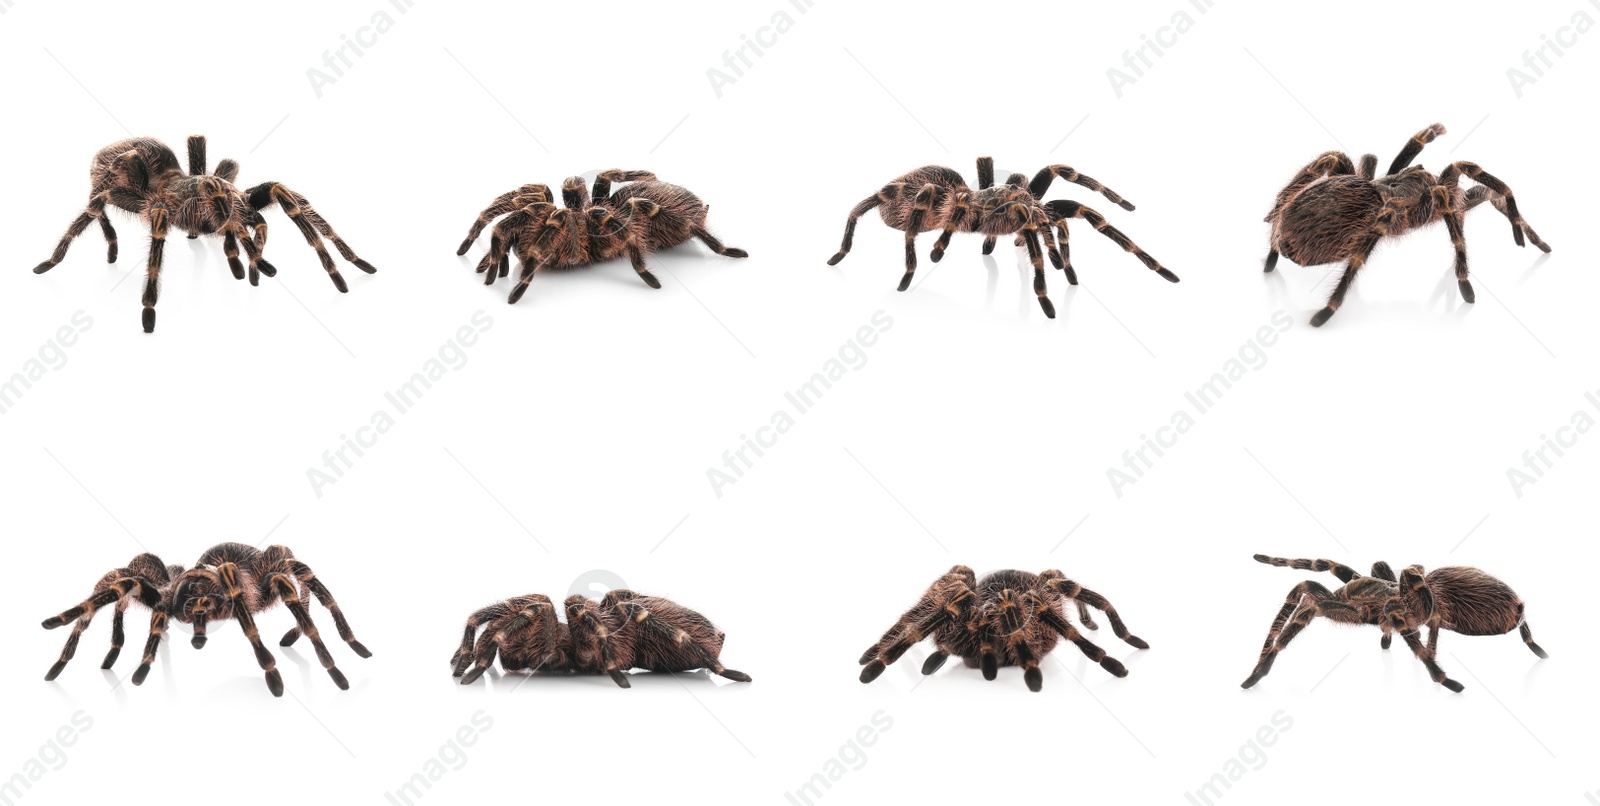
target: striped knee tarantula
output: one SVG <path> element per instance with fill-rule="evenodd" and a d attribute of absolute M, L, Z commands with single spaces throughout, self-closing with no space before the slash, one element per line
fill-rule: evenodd
<path fill-rule="evenodd" d="M 939 263 L 955 232 L 976 232 L 984 234 L 983 254 L 991 254 L 999 236 L 1015 234 L 1015 245 L 1026 247 L 1034 269 L 1034 290 L 1047 317 L 1055 318 L 1055 307 L 1048 297 L 1042 256 L 1047 252 L 1054 267 L 1065 271 L 1069 285 L 1079 283 L 1070 261 L 1067 221 L 1080 217 L 1166 280 L 1175 283 L 1180 279 L 1110 224 L 1098 212 L 1078 202 L 1063 199 L 1046 203 L 1041 200 L 1056 177 L 1102 193 L 1106 198 L 1130 212 L 1135 207 L 1109 188 L 1065 165 L 1051 165 L 1041 170 L 1029 184 L 1023 174 L 1012 174 L 1003 185 L 995 186 L 993 158 L 983 157 L 978 160 L 979 190 L 971 190 L 957 171 L 941 166 L 925 166 L 898 178 L 855 206 L 849 214 L 840 250 L 827 263 L 835 266 L 851 251 L 857 220 L 875 207 L 887 226 L 905 232 L 905 272 L 897 290 L 909 289 L 916 269 L 915 239 L 918 233 L 943 230 L 929 257 Z M 1051 228 L 1059 235 L 1059 252 Z"/>
<path fill-rule="evenodd" d="M 142 660 L 131 678 L 135 686 L 144 683 L 170 618 L 193 626 L 192 646 L 198 649 L 205 645 L 207 622 L 236 619 L 250 642 L 272 695 L 282 697 L 284 686 L 274 658 L 261 641 L 253 616 L 281 600 L 292 613 L 297 625 L 282 637 L 279 646 L 290 646 L 303 634 L 308 636 L 321 663 L 340 690 L 350 686 L 332 658 L 310 616 L 306 602 L 314 595 L 331 613 L 339 636 L 363 659 L 372 655 L 357 639 L 329 590 L 306 564 L 297 560 L 287 546 L 273 545 L 263 551 L 240 543 L 222 543 L 206 551 L 192 569 L 165 564 L 153 554 L 139 554 L 127 566 L 108 571 L 96 584 L 89 599 L 41 623 L 48 630 L 75 622 L 58 660 L 44 678 L 53 681 L 73 657 L 80 637 L 99 609 L 115 603 L 110 649 L 100 668 L 111 669 L 124 643 L 123 614 L 134 600 L 153 611 Z"/>
<path fill-rule="evenodd" d="M 332 242 L 343 258 L 369 274 L 377 270 L 356 255 L 303 196 L 276 182 L 267 182 L 243 191 L 233 185 L 240 166 L 230 158 L 222 161 L 208 174 L 205 137 L 192 135 L 187 142 L 189 171 L 186 175 L 172 149 L 152 138 L 132 138 L 112 144 L 95 155 L 90 168 L 91 194 L 87 207 L 70 226 L 49 259 L 33 269 L 39 275 L 62 263 L 72 242 L 97 220 L 108 244 L 108 263 L 117 262 L 117 236 L 105 209 L 108 205 L 136 214 L 149 226 L 152 239 L 148 255 L 142 319 L 144 332 L 153 332 L 165 240 L 170 228 L 186 231 L 190 240 L 203 235 L 222 235 L 225 254 L 235 279 L 247 276 L 239 257 L 240 244 L 248 257 L 250 284 L 259 285 L 259 275 L 275 276 L 277 270 L 262 257 L 268 229 L 261 211 L 275 204 L 280 205 L 317 253 L 322 264 L 341 294 L 349 290 L 322 242 L 323 236 Z"/>
<path fill-rule="evenodd" d="M 1249 689 L 1268 674 L 1277 655 L 1318 615 L 1339 623 L 1377 625 L 1383 630 L 1382 649 L 1389 649 L 1393 632 L 1398 632 L 1435 681 L 1456 693 L 1464 686 L 1447 676 L 1436 662 L 1436 650 L 1441 629 L 1473 636 L 1503 635 L 1518 629 L 1523 641 L 1541 660 L 1549 655 L 1535 643 L 1524 615 L 1525 604 L 1506 583 L 1472 567 L 1444 567 L 1425 573 L 1423 567 L 1415 564 L 1401 571 L 1398 580 L 1388 563 L 1379 561 L 1372 566 L 1371 576 L 1362 576 L 1352 568 L 1327 560 L 1285 559 L 1256 554 L 1253 559 L 1273 566 L 1334 573 L 1345 585 L 1333 591 L 1314 581 L 1301 582 L 1290 591 L 1268 634 L 1257 665 L 1241 687 Z M 1426 647 L 1420 640 L 1417 629 L 1424 624 L 1430 628 Z"/>
<path fill-rule="evenodd" d="M 537 271 L 585 266 L 627 256 L 642 280 L 654 289 L 661 284 L 647 268 L 644 255 L 681 245 L 693 236 L 722 257 L 747 258 L 745 250 L 726 247 L 705 228 L 709 206 L 685 188 L 659 181 L 648 171 L 607 170 L 597 175 L 591 196 L 582 177 L 569 177 L 562 186 L 562 207 L 555 206 L 549 186 L 533 183 L 499 196 L 478 217 L 456 253 L 464 256 L 490 221 L 505 216 L 494 228 L 489 249 L 476 268 L 490 285 L 508 274 L 513 253 L 524 265 L 518 281 L 507 300 L 514 305 L 523 296 Z M 612 182 L 631 183 L 612 192 Z"/>
<path fill-rule="evenodd" d="M 703 668 L 733 681 L 751 682 L 749 675 L 724 667 L 718 658 L 726 635 L 701 614 L 665 598 L 646 596 L 624 589 L 616 589 L 597 602 L 576 594 L 565 600 L 566 622 L 557 620 L 557 607 L 542 593 L 517 597 L 476 610 L 467 620 L 461 644 L 451 658 L 453 673 L 465 686 L 478 680 L 498 656 L 502 669 L 606 674 L 622 688 L 631 687 L 625 669 L 640 668 L 658 672 L 677 672 Z M 485 631 L 473 644 L 479 626 Z"/>
<path fill-rule="evenodd" d="M 960 656 L 968 667 L 981 668 L 985 680 L 995 680 L 1000 666 L 1023 666 L 1025 683 L 1034 693 L 1042 689 L 1043 676 L 1037 664 L 1064 637 L 1115 677 L 1126 677 L 1127 668 L 1085 637 L 1065 619 L 1067 602 L 1075 603 L 1080 622 L 1091 630 L 1098 629 L 1087 610 L 1088 606 L 1105 612 L 1117 637 L 1140 650 L 1150 648 L 1144 640 L 1130 634 L 1114 607 L 1103 597 L 1066 578 L 1060 571 L 1050 570 L 1038 575 L 1016 570 L 996 571 L 978 579 L 970 567 L 956 566 L 937 580 L 908 612 L 860 657 L 862 683 L 870 683 L 921 639 L 932 636 L 937 649 L 922 666 L 922 675 L 932 675 L 952 654 Z"/>
<path fill-rule="evenodd" d="M 1271 246 L 1263 271 L 1272 273 L 1280 255 L 1303 266 L 1346 262 L 1346 268 L 1323 309 L 1311 318 L 1312 326 L 1322 326 L 1340 307 L 1354 279 L 1380 240 L 1397 236 L 1443 219 L 1455 250 L 1455 271 L 1461 296 L 1469 304 L 1476 300 L 1469 278 L 1463 226 L 1464 214 L 1487 200 L 1509 220 L 1516 245 L 1525 247 L 1525 237 L 1546 254 L 1552 250 L 1522 218 L 1510 187 L 1472 162 L 1452 162 L 1438 177 L 1412 162 L 1426 145 L 1447 131 L 1436 123 L 1413 136 L 1382 177 L 1376 177 L 1377 157 L 1367 153 L 1358 168 L 1344 152 L 1328 151 L 1301 170 L 1281 192 L 1265 220 L 1271 224 Z M 1468 191 L 1459 187 L 1462 175 L 1478 183 Z"/>

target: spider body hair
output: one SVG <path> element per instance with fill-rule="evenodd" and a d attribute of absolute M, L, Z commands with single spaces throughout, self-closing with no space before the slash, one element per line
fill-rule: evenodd
<path fill-rule="evenodd" d="M 222 235 L 224 252 L 235 279 L 244 279 L 248 272 L 240 258 L 240 246 L 248 258 L 250 284 L 259 285 L 259 275 L 274 276 L 277 270 L 261 254 L 266 245 L 267 223 L 261 211 L 275 204 L 296 224 L 340 293 L 349 290 L 322 242 L 323 237 L 332 242 L 343 258 L 369 274 L 377 270 L 357 256 L 304 197 L 275 181 L 242 191 L 233 184 L 239 170 L 238 162 L 224 159 L 208 172 L 204 136 L 188 137 L 188 173 L 170 147 L 152 138 L 130 138 L 110 145 L 95 154 L 90 164 L 91 195 L 85 210 L 74 220 L 48 260 L 33 268 L 36 275 L 48 272 L 63 261 L 72 242 L 97 220 L 107 243 L 107 262 L 116 263 L 118 252 L 117 234 L 105 208 L 114 207 L 138 216 L 150 231 L 151 241 L 147 259 L 142 321 L 145 332 L 153 332 L 166 237 L 172 229 L 185 232 L 191 240 L 206 235 Z"/>
<path fill-rule="evenodd" d="M 465 686 L 477 681 L 498 658 L 502 669 L 607 675 L 621 688 L 630 688 L 627 669 L 674 673 L 702 669 L 736 682 L 751 682 L 750 676 L 722 665 L 719 658 L 726 636 L 706 616 L 670 600 L 618 588 L 599 601 L 575 594 L 558 606 L 542 593 L 518 597 L 477 610 L 468 618 L 460 645 L 451 659 L 454 674 Z"/>
<path fill-rule="evenodd" d="M 1034 269 L 1034 289 L 1042 310 L 1051 319 L 1057 314 L 1049 296 L 1042 264 L 1047 254 L 1053 267 L 1065 271 L 1069 285 L 1079 282 L 1069 259 L 1067 220 L 1080 217 L 1169 282 L 1180 279 L 1107 222 L 1099 213 L 1078 202 L 1057 201 L 1046 204 L 1040 201 L 1057 177 L 1097 191 L 1128 211 L 1135 207 L 1107 187 L 1065 165 L 1052 165 L 1041 170 L 1030 183 L 1024 174 L 1013 174 L 1003 184 L 995 185 L 993 158 L 978 159 L 979 189 L 973 190 L 955 169 L 930 165 L 905 173 L 856 205 L 849 214 L 840 249 L 827 263 L 835 266 L 850 252 L 858 219 L 876 207 L 885 225 L 905 233 L 905 271 L 897 290 L 909 290 L 917 267 L 915 236 L 924 232 L 943 230 L 929 257 L 939 263 L 955 233 L 984 234 L 983 253 L 990 255 L 999 237 L 1011 235 L 1018 247 L 1025 247 Z"/>
<path fill-rule="evenodd" d="M 240 543 L 221 543 L 207 550 L 192 568 L 166 564 L 148 552 L 101 577 L 86 600 L 41 623 L 45 629 L 55 629 L 72 622 L 74 626 L 60 656 L 45 677 L 53 681 L 73 657 L 81 635 L 99 610 L 114 604 L 111 648 L 101 668 L 112 669 L 124 642 L 124 612 L 134 601 L 151 610 L 150 628 L 141 664 L 130 678 L 136 686 L 144 683 L 170 619 L 194 626 L 192 644 L 197 650 L 207 643 L 207 625 L 219 621 L 237 621 L 251 644 L 272 695 L 282 697 L 283 683 L 273 655 L 263 645 L 253 616 L 280 603 L 287 605 L 297 623 L 280 641 L 280 646 L 291 646 L 302 634 L 308 636 L 323 667 L 341 690 L 350 686 L 326 648 L 307 608 L 313 595 L 332 615 L 340 637 L 362 658 L 372 655 L 355 637 L 333 595 L 306 564 L 298 560 L 286 546 L 274 545 L 262 550 Z"/>
<path fill-rule="evenodd" d="M 934 674 L 951 655 L 960 657 L 967 667 L 981 669 L 986 680 L 995 680 L 1000 668 L 1018 666 L 1024 669 L 1024 682 L 1031 691 L 1042 691 L 1043 676 L 1038 663 L 1064 638 L 1115 677 L 1127 676 L 1127 667 L 1083 636 L 1067 619 L 1067 604 L 1074 604 L 1083 627 L 1097 629 L 1087 610 L 1091 606 L 1105 613 L 1118 637 L 1138 649 L 1148 649 L 1148 643 L 1128 632 L 1115 608 L 1103 597 L 1052 570 L 1037 574 L 1015 570 L 995 571 L 979 579 L 970 567 L 956 566 L 933 583 L 912 607 L 859 658 L 861 683 L 871 683 L 918 642 L 931 637 L 937 648 L 921 668 L 924 675 Z"/>
<path fill-rule="evenodd" d="M 1449 678 L 1437 663 L 1437 646 L 1441 630 L 1472 636 L 1496 636 L 1518 631 L 1525 644 L 1541 660 L 1549 656 L 1534 640 L 1525 616 L 1525 603 L 1506 583 L 1478 569 L 1464 566 L 1441 567 L 1427 573 L 1420 565 L 1408 566 L 1397 577 L 1387 563 L 1375 563 L 1370 576 L 1363 576 L 1350 567 L 1327 560 L 1286 559 L 1255 554 L 1255 560 L 1271 566 L 1333 572 L 1345 585 L 1333 590 L 1309 580 L 1292 588 L 1270 629 L 1254 671 L 1241 687 L 1252 688 L 1270 671 L 1278 654 L 1317 616 L 1342 624 L 1379 626 L 1383 633 L 1381 647 L 1388 650 L 1393 633 L 1398 632 L 1436 682 L 1457 693 L 1465 687 Z M 1425 646 L 1419 636 L 1419 627 L 1430 628 Z"/>
<path fill-rule="evenodd" d="M 696 237 L 718 255 L 736 258 L 749 257 L 744 250 L 725 246 L 706 229 L 709 207 L 688 189 L 658 180 L 652 172 L 609 170 L 598 175 L 591 195 L 583 177 L 569 177 L 562 186 L 560 207 L 547 185 L 526 185 L 497 197 L 476 219 L 456 254 L 464 256 L 485 228 L 497 219 L 488 250 L 477 267 L 488 285 L 508 275 L 513 255 L 523 263 L 522 271 L 508 298 L 509 304 L 519 301 L 538 271 L 583 267 L 627 257 L 645 284 L 660 289 L 660 281 L 647 269 L 646 254 L 672 248 Z M 613 182 L 629 183 L 612 193 Z"/>
<path fill-rule="evenodd" d="M 1444 221 L 1455 251 L 1455 271 L 1461 296 L 1470 305 L 1476 297 L 1469 279 L 1464 230 L 1464 213 L 1488 201 L 1510 222 L 1515 243 L 1523 247 L 1528 240 L 1547 254 L 1551 250 L 1522 217 L 1510 187 L 1472 162 L 1454 162 L 1437 175 L 1411 163 L 1426 145 L 1447 131 L 1441 124 L 1435 124 L 1414 135 L 1391 164 L 1387 175 L 1376 176 L 1377 157 L 1365 154 L 1359 167 L 1343 152 L 1328 151 L 1306 166 L 1281 190 L 1265 220 L 1271 224 L 1271 246 L 1263 271 L 1272 272 L 1280 255 L 1300 265 L 1347 264 L 1325 306 L 1310 321 L 1320 327 L 1339 309 L 1354 279 L 1381 240 L 1397 237 L 1435 222 Z M 1467 190 L 1460 185 L 1463 176 L 1478 184 Z"/>

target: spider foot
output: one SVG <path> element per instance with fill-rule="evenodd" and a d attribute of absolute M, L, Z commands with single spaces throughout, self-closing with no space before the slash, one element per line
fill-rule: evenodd
<path fill-rule="evenodd" d="M 120 654 L 120 647 L 113 646 L 108 652 L 100 668 L 107 671 L 113 667 Z"/>
<path fill-rule="evenodd" d="M 1047 297 L 1042 296 L 1038 298 L 1041 307 L 1047 317 L 1053 319 L 1057 316 L 1055 308 L 1053 304 Z"/>
<path fill-rule="evenodd" d="M 945 253 L 944 249 L 936 247 L 929 254 L 931 262 L 937 263 L 941 261 Z"/>
<path fill-rule="evenodd" d="M 351 261 L 358 268 L 364 272 L 370 274 L 375 274 L 378 270 L 365 260 L 358 258 Z"/>
<path fill-rule="evenodd" d="M 275 668 L 265 673 L 266 682 L 270 691 L 274 697 L 281 697 L 284 692 L 284 686 L 281 675 Z"/>
<path fill-rule="evenodd" d="M 1130 635 L 1124 638 L 1125 642 L 1139 649 L 1148 649 L 1150 648 L 1148 643 L 1139 637 L 1132 635 Z"/>
<path fill-rule="evenodd" d="M 191 640 L 192 647 L 196 649 L 201 649 L 207 644 L 207 637 L 204 635 L 194 635 Z"/>
<path fill-rule="evenodd" d="M 333 680 L 338 688 L 342 690 L 349 690 L 349 685 L 348 681 L 342 672 L 335 667 L 327 670 L 330 676 Z"/>
<path fill-rule="evenodd" d="M 1468 280 L 1461 280 L 1459 283 L 1460 292 L 1465 302 L 1470 304 L 1475 303 L 1475 293 L 1473 288 Z"/>
<path fill-rule="evenodd" d="M 639 272 L 640 276 L 652 289 L 659 289 L 662 287 L 660 282 L 651 272 Z"/>
<path fill-rule="evenodd" d="M 64 661 L 58 661 L 50 667 L 44 679 L 47 681 L 52 681 L 57 678 L 64 668 L 67 663 Z"/>
<path fill-rule="evenodd" d="M 151 666 L 147 663 L 141 663 L 131 678 L 131 682 L 135 685 L 141 685 L 147 677 Z"/>
<path fill-rule="evenodd" d="M 1180 282 L 1180 278 L 1168 269 L 1164 268 L 1160 268 L 1155 272 L 1160 276 L 1169 282 L 1174 283 Z"/>
<path fill-rule="evenodd" d="M 49 261 L 45 261 L 34 268 L 33 273 L 38 274 L 42 274 L 52 269 L 56 264 Z"/>
<path fill-rule="evenodd" d="M 619 670 L 613 670 L 608 673 L 612 680 L 620 687 L 626 689 L 631 688 L 631 684 L 628 679 L 628 676 L 623 672 Z"/>
<path fill-rule="evenodd" d="M 1330 319 L 1337 310 L 1330 306 L 1323 309 L 1313 316 L 1310 322 L 1313 327 L 1320 327 Z"/>
<path fill-rule="evenodd" d="M 949 655 L 943 651 L 939 651 L 930 656 L 924 663 L 921 672 L 924 675 L 931 675 L 941 668 L 947 660 Z"/>
<path fill-rule="evenodd" d="M 363 644 L 358 641 L 350 641 L 349 644 L 350 648 L 360 657 L 365 658 L 370 658 L 372 654 Z"/>
<path fill-rule="evenodd" d="M 729 669 L 725 669 L 717 674 L 727 679 L 735 681 L 748 683 L 754 681 L 751 677 L 745 673 Z"/>
<path fill-rule="evenodd" d="M 1464 686 L 1460 683 L 1454 680 L 1446 678 L 1438 682 L 1451 691 L 1457 693 L 1459 693 L 1464 690 Z"/>
<path fill-rule="evenodd" d="M 1108 656 L 1103 658 L 1099 662 L 1103 669 L 1114 676 L 1120 678 L 1128 676 L 1128 671 L 1122 663 L 1114 658 Z"/>
<path fill-rule="evenodd" d="M 836 265 L 844 259 L 847 254 L 847 252 L 842 251 L 837 253 L 827 261 L 827 265 L 832 266 Z M 39 270 L 35 269 L 37 273 Z"/>
<path fill-rule="evenodd" d="M 143 309 L 142 318 L 142 325 L 145 333 L 153 333 L 155 326 L 155 309 L 148 307 Z"/>
<path fill-rule="evenodd" d="M 887 666 L 880 660 L 874 659 L 865 665 L 860 675 L 860 681 L 863 683 L 870 683 L 880 676 Z"/>
<path fill-rule="evenodd" d="M 723 256 L 734 258 L 748 258 L 749 256 L 748 252 L 742 249 L 736 248 L 726 248 L 722 253 Z"/>
<path fill-rule="evenodd" d="M 470 685 L 478 680 L 488 668 L 483 666 L 474 666 L 461 677 L 460 685 Z"/>
<path fill-rule="evenodd" d="M 1042 690 L 1042 686 L 1043 678 L 1041 670 L 1037 667 L 1031 667 L 1026 670 L 1024 676 L 1025 682 L 1030 691 L 1037 693 Z"/>

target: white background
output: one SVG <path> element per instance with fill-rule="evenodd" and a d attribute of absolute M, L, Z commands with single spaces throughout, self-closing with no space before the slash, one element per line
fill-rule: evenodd
<path fill-rule="evenodd" d="M 1229 804 L 1387 797 L 1579 804 L 1600 785 L 1594 734 L 1593 504 L 1600 436 L 1586 435 L 1519 497 L 1506 473 L 1600 391 L 1592 313 L 1600 286 L 1590 172 L 1598 32 L 1586 33 L 1519 99 L 1505 73 L 1589 3 L 1215 2 L 985 4 L 699 3 L 520 4 L 419 1 L 403 16 L 382 0 L 274 4 L 2 2 L 0 36 L 6 160 L 0 167 L 0 376 L 19 371 L 81 309 L 94 324 L 0 419 L 8 578 L 0 593 L 4 714 L 0 777 L 19 772 L 78 710 L 93 721 L 23 802 L 222 800 L 382 803 L 481 710 L 492 725 L 424 801 L 783 803 L 880 712 L 893 722 L 818 802 L 1183 802 L 1280 713 L 1293 722 L 1223 797 Z M 355 658 L 314 610 L 353 689 L 337 691 L 305 645 L 278 650 L 289 696 L 272 699 L 237 628 L 219 624 L 200 653 L 175 631 L 144 686 L 128 685 L 148 619 L 136 608 L 118 668 L 100 672 L 110 617 L 102 615 L 56 683 L 40 681 L 66 635 L 37 627 L 143 549 L 185 565 L 222 540 L 287 544 L 330 585 L 374 658 Z M 279 179 L 308 196 L 379 274 L 342 267 L 352 290 L 340 296 L 279 212 L 267 254 L 281 272 L 255 289 L 230 277 L 216 241 L 169 241 L 157 333 L 138 327 L 145 238 L 121 213 L 122 260 L 108 267 L 94 226 L 48 276 L 30 274 L 86 199 L 89 156 L 126 135 L 153 135 L 179 148 L 191 132 L 242 163 L 241 186 Z M 1419 161 L 1474 160 L 1509 183 L 1554 255 L 1514 247 L 1504 220 L 1485 206 L 1467 221 L 1478 304 L 1460 302 L 1442 226 L 1382 246 L 1328 327 L 1306 326 L 1338 277 L 1327 267 L 1260 272 L 1272 195 L 1307 161 L 1334 147 L 1390 159 L 1412 133 L 1438 120 L 1451 128 Z M 960 237 L 937 269 L 925 259 L 914 290 L 899 294 L 901 238 L 870 214 L 847 261 L 829 269 L 849 207 L 898 174 L 930 162 L 972 174 L 981 154 L 1009 172 L 1070 163 L 1139 204 L 1133 214 L 1059 183 L 1050 197 L 1087 201 L 1184 278 L 1170 286 L 1084 226 L 1073 229 L 1078 289 L 1049 272 L 1059 320 L 1043 318 L 1016 249 L 982 260 L 976 236 Z M 601 678 L 494 677 L 462 689 L 445 665 L 469 611 L 529 591 L 559 597 L 594 568 L 705 612 L 729 633 L 723 660 L 756 682 L 637 675 L 629 692 Z M 624 263 L 540 277 L 516 308 L 454 252 L 472 217 L 500 191 L 608 167 L 652 170 L 709 201 L 712 231 L 754 257 L 734 262 L 691 245 L 651 258 L 664 289 L 649 290 Z M 1044 692 L 1029 694 L 1015 668 L 991 683 L 955 662 L 919 685 L 920 648 L 869 687 L 856 683 L 856 656 L 952 564 L 1063 571 L 1111 598 L 1151 651 L 1094 636 L 1132 670 L 1117 681 L 1067 647 L 1046 661 Z M 1440 662 L 1467 690 L 1445 692 L 1402 647 L 1380 652 L 1378 631 L 1311 626 L 1254 691 L 1239 690 L 1285 592 L 1310 574 L 1254 564 L 1254 552 L 1342 561 L 1479 565 L 1517 588 L 1548 661 L 1540 662 L 1515 638 L 1443 637 Z M 881 310 L 894 324 L 832 391 L 720 498 L 705 476 Z M 494 324 L 425 398 L 319 498 L 306 477 L 481 310 Z M 1281 311 L 1294 326 L 1138 483 L 1115 492 L 1106 475 Z M 1195 24 L 1119 99 L 1106 74 L 1182 9 Z M 718 98 L 706 74 L 782 9 L 794 27 Z M 319 99 L 306 74 L 381 9 L 395 22 Z M 269 640 L 292 622 L 280 608 L 259 618 Z"/>

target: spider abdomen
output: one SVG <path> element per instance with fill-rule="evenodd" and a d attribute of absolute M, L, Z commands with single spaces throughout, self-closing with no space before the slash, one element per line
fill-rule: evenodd
<path fill-rule="evenodd" d="M 1308 266 L 1340 262 L 1355 254 L 1369 234 L 1384 203 L 1383 196 L 1370 181 L 1355 176 L 1336 176 L 1312 183 L 1300 191 L 1284 208 L 1274 224 L 1273 241 L 1278 251 L 1297 264 Z"/>
<path fill-rule="evenodd" d="M 707 218 L 708 206 L 692 192 L 682 187 L 660 181 L 645 181 L 628 184 L 615 191 L 606 205 L 622 216 L 631 216 L 630 223 L 642 224 L 636 232 L 642 235 L 644 248 L 652 252 L 671 248 L 689 241 L 694 227 L 704 227 Z M 635 198 L 651 201 L 660 207 L 654 216 L 633 215 L 628 201 Z"/>
<path fill-rule="evenodd" d="M 1434 595 L 1436 611 L 1443 627 L 1464 635 L 1485 636 L 1502 635 L 1517 629 L 1523 618 L 1524 603 L 1506 583 L 1476 568 L 1464 567 L 1443 567 L 1427 573 L 1426 580 Z"/>

